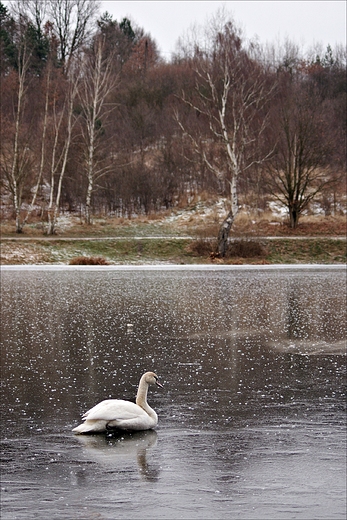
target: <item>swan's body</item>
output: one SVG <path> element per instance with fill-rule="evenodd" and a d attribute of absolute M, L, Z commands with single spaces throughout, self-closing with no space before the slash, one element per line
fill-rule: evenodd
<path fill-rule="evenodd" d="M 156 413 L 147 403 L 147 397 L 148 387 L 155 384 L 162 387 L 158 380 L 158 377 L 152 372 L 146 372 L 140 379 L 136 400 L 136 404 L 132 402 L 118 399 L 109 399 L 101 402 L 92 408 L 83 415 L 84 422 L 72 430 L 74 433 L 89 433 L 104 432 L 111 429 L 117 429 L 131 431 L 136 431 L 152 429 L 158 424 L 158 417 Z"/>

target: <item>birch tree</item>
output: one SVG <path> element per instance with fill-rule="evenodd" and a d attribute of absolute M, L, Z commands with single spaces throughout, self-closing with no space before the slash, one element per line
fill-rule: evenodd
<path fill-rule="evenodd" d="M 22 120 L 23 121 L 28 85 L 28 72 L 31 61 L 31 53 L 25 33 L 26 28 L 19 22 L 19 41 L 17 47 L 17 64 L 18 68 L 17 77 L 17 86 L 15 94 L 14 113 L 14 132 L 11 150 L 2 149 L 2 167 L 5 171 L 10 192 L 11 192 L 15 217 L 16 233 L 22 233 L 21 211 L 23 190 L 29 173 L 29 158 L 30 150 L 24 135 Z"/>
<path fill-rule="evenodd" d="M 17 86 L 14 105 L 14 125 L 13 148 L 12 153 L 6 155 L 12 157 L 12 164 L 7 174 L 9 188 L 12 194 L 15 214 L 16 232 L 21 234 L 34 208 L 42 179 L 45 160 L 46 138 L 48 120 L 49 92 L 51 73 L 51 65 L 48 52 L 48 41 L 43 34 L 42 29 L 46 2 L 37 0 L 24 0 L 10 3 L 11 8 L 16 18 L 16 34 L 14 42 L 16 44 Z M 33 100 L 38 101 L 37 107 L 41 110 L 41 88 L 38 92 L 37 86 L 43 86 L 42 91 L 46 90 L 44 97 L 43 119 L 37 115 L 30 105 Z M 22 198 L 25 191 L 31 195 L 31 201 L 27 207 L 25 216 L 23 219 Z M 47 57 L 49 63 L 45 70 Z M 38 141 L 40 146 L 38 151 Z M 13 70 L 12 75 L 16 74 Z"/>
<path fill-rule="evenodd" d="M 226 254 L 228 237 L 239 208 L 238 197 L 238 180 L 243 173 L 254 165 L 265 161 L 271 154 L 271 149 L 261 155 L 257 146 L 268 124 L 268 116 L 267 105 L 274 89 L 259 63 L 251 59 L 243 47 L 241 38 L 232 21 L 225 21 L 224 12 L 220 12 L 205 32 L 205 43 L 200 39 L 195 39 L 189 51 L 185 53 L 195 78 L 195 84 L 193 90 L 183 89 L 179 99 L 196 115 L 194 123 L 185 121 L 180 110 L 176 110 L 175 119 L 196 153 L 200 155 L 210 172 L 217 177 L 222 185 L 228 185 L 230 190 L 230 203 L 229 210 L 221 225 L 218 237 L 218 252 L 223 258 Z"/>
<path fill-rule="evenodd" d="M 83 117 L 82 130 L 85 152 L 85 173 L 87 180 L 87 188 L 85 209 L 86 223 L 91 225 L 91 205 L 92 195 L 97 181 L 107 174 L 112 166 L 105 158 L 106 152 L 101 153 L 107 143 L 105 136 L 105 132 L 108 115 L 115 109 L 115 104 L 108 101 L 110 95 L 118 85 L 118 74 L 115 73 L 113 65 L 114 63 L 113 54 L 105 54 L 105 37 L 99 34 L 95 39 L 92 51 L 84 56 L 82 67 L 83 71 L 78 96 Z"/>
<path fill-rule="evenodd" d="M 47 235 L 53 235 L 56 231 L 57 220 L 59 213 L 63 179 L 65 175 L 67 167 L 69 153 L 73 137 L 73 130 L 77 121 L 77 117 L 74 112 L 74 105 L 78 90 L 79 76 L 79 69 L 75 68 L 70 74 L 68 79 L 64 78 L 65 90 L 64 101 L 62 107 L 57 106 L 56 97 L 54 95 L 53 120 L 53 142 L 51 150 L 50 167 L 50 186 L 49 201 L 47 209 L 48 217 L 48 223 L 46 231 Z"/>

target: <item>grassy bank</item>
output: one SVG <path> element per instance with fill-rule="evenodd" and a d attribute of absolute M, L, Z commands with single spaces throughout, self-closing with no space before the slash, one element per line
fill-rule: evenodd
<path fill-rule="evenodd" d="M 90 239 L 40 239 L 23 237 L 22 239 L 7 239 L 2 242 L 1 251 L 1 265 L 36 264 L 68 264 L 77 257 L 102 257 L 108 264 L 137 264 L 160 263 L 192 264 L 201 263 L 256 264 L 297 263 L 346 263 L 346 240 L 342 239 L 322 238 L 268 238 L 233 241 L 230 253 L 226 259 L 213 258 L 210 254 L 213 249 L 213 245 L 210 241 L 201 239 L 149 238 L 100 239 L 96 240 Z"/>
<path fill-rule="evenodd" d="M 187 264 L 206 263 L 254 264 L 293 263 L 346 263 L 346 215 L 323 217 L 318 215 L 303 217 L 297 229 L 290 229 L 286 220 L 270 214 L 254 215 L 241 211 L 233 225 L 228 258 L 222 259 L 211 256 L 211 252 L 216 250 L 215 242 L 206 237 L 217 237 L 221 216 L 211 212 L 206 204 L 201 206 L 149 217 L 140 217 L 136 219 L 102 218 L 95 218 L 93 225 L 87 226 L 77 216 L 65 215 L 59 218 L 57 234 L 52 237 L 44 236 L 42 223 L 38 220 L 25 227 L 24 232 L 19 235 L 15 233 L 13 220 L 1 221 L 1 265 L 20 264 L 68 264 L 78 257 L 100 257 L 106 262 L 112 264 L 130 264 L 167 263 Z"/>

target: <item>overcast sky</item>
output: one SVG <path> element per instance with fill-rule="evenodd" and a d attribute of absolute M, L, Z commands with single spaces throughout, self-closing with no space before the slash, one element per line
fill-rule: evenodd
<path fill-rule="evenodd" d="M 282 42 L 287 37 L 306 49 L 315 43 L 322 42 L 324 50 L 329 43 L 333 48 L 336 43 L 346 44 L 346 0 L 314 1 L 288 1 L 284 0 L 258 1 L 245 0 L 239 1 L 203 1 L 199 0 L 191 1 L 155 1 L 137 0 L 124 1 L 109 0 L 101 2 L 101 13 L 108 11 L 118 22 L 124 17 L 128 17 L 152 36 L 164 57 L 169 59 L 179 37 L 183 35 L 193 23 L 204 24 L 211 14 L 215 14 L 218 8 L 224 5 L 228 12 L 231 13 L 238 26 L 242 28 L 246 38 L 253 38 L 256 34 L 262 43 L 278 41 Z"/>

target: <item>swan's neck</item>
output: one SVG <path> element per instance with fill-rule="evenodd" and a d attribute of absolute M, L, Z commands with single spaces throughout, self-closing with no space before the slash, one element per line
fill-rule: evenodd
<path fill-rule="evenodd" d="M 148 405 L 147 400 L 148 386 L 149 386 L 146 381 L 142 378 L 141 378 L 138 389 L 136 399 L 136 404 L 142 408 L 149 416 L 155 419 L 157 416 L 156 412 Z"/>

